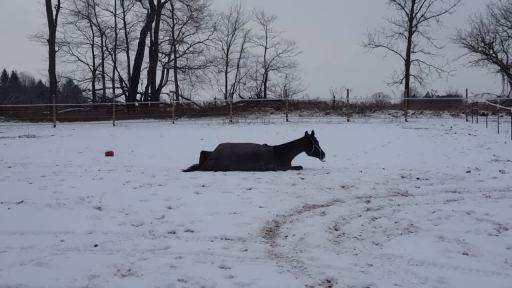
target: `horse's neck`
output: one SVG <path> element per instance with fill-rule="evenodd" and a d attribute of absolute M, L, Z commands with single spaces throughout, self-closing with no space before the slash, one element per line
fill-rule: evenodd
<path fill-rule="evenodd" d="M 276 145 L 275 148 L 275 153 L 280 156 L 278 157 L 281 159 L 287 162 L 291 162 L 296 156 L 303 152 L 305 152 L 303 143 L 304 139 L 302 137 L 300 138 L 280 145 Z"/>

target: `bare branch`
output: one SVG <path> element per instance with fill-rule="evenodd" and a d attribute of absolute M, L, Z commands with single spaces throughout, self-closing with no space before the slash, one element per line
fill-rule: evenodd
<path fill-rule="evenodd" d="M 377 49 L 383 50 L 387 53 L 391 53 L 399 58 L 404 64 L 404 70 L 394 72 L 388 85 L 404 85 L 404 90 L 409 90 L 411 85 L 411 80 L 422 86 L 426 85 L 428 79 L 433 75 L 440 77 L 444 75 L 449 76 L 455 70 L 448 68 L 449 60 L 442 64 L 435 63 L 437 59 L 443 56 L 435 52 L 443 49 L 445 45 L 439 45 L 436 40 L 430 33 L 434 26 L 441 28 L 443 18 L 454 13 L 456 7 L 460 5 L 461 0 L 387 0 L 388 5 L 396 11 L 396 18 L 387 17 L 386 20 L 391 25 L 389 29 L 384 28 L 376 30 L 374 33 L 367 33 L 366 40 L 360 45 L 371 52 Z"/>
<path fill-rule="evenodd" d="M 470 66 L 488 69 L 492 72 L 504 78 L 504 86 L 501 94 L 510 97 L 505 86 L 512 87 L 512 33 L 510 29 L 512 26 L 512 0 L 497 0 L 493 2 L 487 3 L 485 13 L 476 13 L 469 16 L 467 20 L 468 26 L 466 29 L 458 29 L 452 38 L 453 42 L 466 51 L 461 57 L 468 59 L 466 63 Z"/>
<path fill-rule="evenodd" d="M 268 98 L 268 90 L 270 76 L 278 77 L 278 75 L 294 75 L 293 70 L 297 69 L 298 64 L 295 58 L 303 52 L 298 49 L 297 43 L 292 40 L 284 39 L 282 36 L 283 32 L 276 30 L 273 26 L 278 16 L 262 10 L 254 9 L 253 14 L 254 20 L 260 29 L 262 33 L 254 36 L 251 41 L 255 48 L 260 50 L 260 56 L 257 61 L 257 67 L 261 68 L 260 78 L 256 75 L 252 76 L 257 85 L 254 94 L 259 98 Z M 280 93 L 275 96 L 279 97 Z"/>

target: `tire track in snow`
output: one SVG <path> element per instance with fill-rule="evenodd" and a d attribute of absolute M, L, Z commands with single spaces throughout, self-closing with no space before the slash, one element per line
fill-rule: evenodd
<path fill-rule="evenodd" d="M 70 231 L 0 231 L 0 236 L 4 237 L 8 237 L 29 236 L 40 236 L 49 237 L 66 236 L 73 235 L 77 233 Z"/>
<path fill-rule="evenodd" d="M 300 258 L 299 253 L 295 247 L 291 247 L 286 238 L 282 236 L 282 232 L 287 229 L 287 225 L 296 221 L 307 214 L 316 210 L 328 208 L 346 202 L 340 199 L 334 199 L 322 204 L 306 204 L 287 213 L 278 215 L 267 223 L 262 230 L 262 238 L 265 239 L 270 247 L 267 253 L 274 261 L 281 265 L 289 267 L 288 271 L 294 275 L 297 279 L 301 279 L 305 283 L 306 287 L 333 287 L 339 281 L 333 277 L 320 277 L 321 273 L 312 267 L 308 266 L 306 262 Z"/>
<path fill-rule="evenodd" d="M 103 255 L 116 255 L 132 257 L 136 257 L 151 256 L 151 258 L 162 258 L 167 259 L 171 257 L 175 259 L 183 259 L 184 257 L 198 259 L 209 262 L 213 261 L 221 263 L 221 259 L 227 259 L 236 260 L 240 262 L 252 262 L 267 263 L 267 258 L 257 255 L 244 255 L 247 254 L 255 254 L 248 252 L 240 252 L 226 253 L 202 251 L 181 252 L 175 251 L 171 251 L 172 248 L 167 249 L 163 248 L 159 249 L 151 249 L 113 248 L 109 249 L 77 248 L 61 248 L 53 250 L 61 255 L 76 254 L 92 255 L 90 254 Z"/>
<path fill-rule="evenodd" d="M 148 259 L 169 259 L 197 263 L 222 263 L 226 261 L 233 262 L 229 266 L 239 263 L 265 265 L 269 260 L 265 253 L 266 242 L 257 236 L 247 237 L 223 235 L 203 236 L 169 234 L 165 232 L 160 233 L 162 237 L 156 237 L 151 230 L 142 232 L 106 231 L 84 231 L 80 232 L 66 231 L 18 231 L 0 232 L 0 239 L 10 237 L 28 240 L 30 237 L 30 245 L 10 246 L 0 246 L 0 252 L 21 256 L 25 259 L 11 263 L 4 268 L 5 272 L 9 269 L 21 266 L 32 265 L 38 261 L 48 261 L 57 257 L 66 257 L 70 256 L 78 259 L 92 255 L 111 257 L 115 258 Z M 119 244 L 131 243 L 135 237 L 146 242 L 154 248 L 119 247 Z M 64 239 L 52 245 L 45 244 L 41 245 L 37 244 L 40 240 L 47 239 L 51 241 L 55 240 Z M 119 243 L 112 246 L 92 245 L 99 242 Z M 82 244 L 65 247 L 66 243 L 71 243 L 78 239 Z"/>
<path fill-rule="evenodd" d="M 245 251 L 221 252 L 205 251 L 201 250 L 185 252 L 177 245 L 172 246 L 168 245 L 160 248 L 147 249 L 133 248 L 86 248 L 82 247 L 60 248 L 55 248 L 33 249 L 29 251 L 15 251 L 19 256 L 21 252 L 26 255 L 40 255 L 36 257 L 10 263 L 3 269 L 6 271 L 11 268 L 33 264 L 34 262 L 52 259 L 56 257 L 73 257 L 79 260 L 81 256 L 89 256 L 93 255 L 121 257 L 130 259 L 137 259 L 137 261 L 143 261 L 146 259 L 184 260 L 188 262 L 192 259 L 194 263 L 224 263 L 225 260 L 229 260 L 235 263 L 253 263 L 264 264 L 268 263 L 268 259 L 264 253 L 258 251 L 252 252 Z M 173 246 L 178 246 L 175 250 Z"/>
<path fill-rule="evenodd" d="M 119 237 L 124 239 L 131 240 L 135 237 L 143 238 L 151 240 L 160 239 L 165 239 L 188 242 L 204 242 L 215 243 L 213 242 L 240 244 L 255 244 L 266 245 L 266 241 L 258 238 L 256 236 L 252 237 L 222 235 L 208 236 L 197 236 L 179 235 L 167 232 L 162 232 L 156 233 L 152 230 L 147 231 L 135 232 L 96 231 L 90 232 L 57 231 L 18 231 L 0 232 L 0 237 L 44 237 L 53 238 L 66 236 L 77 237 L 83 239 L 90 236 L 91 238 L 109 236 Z M 0 246 L 0 250 L 18 249 L 21 246 Z M 109 238 L 106 240 L 114 240 Z M 31 247 L 32 245 L 26 246 Z"/>
<path fill-rule="evenodd" d="M 389 262 L 392 262 L 400 266 L 418 267 L 438 270 L 450 272 L 464 272 L 470 274 L 478 274 L 482 276 L 493 277 L 501 277 L 512 278 L 512 274 L 507 272 L 492 270 L 488 270 L 466 267 L 459 265 L 446 264 L 438 261 L 425 260 L 421 259 L 405 257 L 395 254 L 390 253 L 386 253 L 378 256 L 376 258 Z"/>
<path fill-rule="evenodd" d="M 354 201 L 351 206 L 352 210 L 348 213 L 331 222 L 327 230 L 331 236 L 329 240 L 340 249 L 342 255 L 353 255 L 362 260 L 367 259 L 372 263 L 369 269 L 361 265 L 361 269 L 369 272 L 373 271 L 382 271 L 386 274 L 392 274 L 394 267 L 408 267 L 402 271 L 413 278 L 407 279 L 401 279 L 401 281 L 417 281 L 408 284 L 423 285 L 435 279 L 426 277 L 413 268 L 418 267 L 458 273 L 477 274 L 487 277 L 500 277 L 511 278 L 512 274 L 501 270 L 490 270 L 470 268 L 459 265 L 452 265 L 439 262 L 405 257 L 394 254 L 383 254 L 375 257 L 375 249 L 390 241 L 394 238 L 420 232 L 424 227 L 411 226 L 414 222 L 410 222 L 408 218 L 403 216 L 397 217 L 398 213 L 405 213 L 413 207 L 420 206 L 431 206 L 438 209 L 442 208 L 442 204 L 453 204 L 457 201 L 457 206 L 462 206 L 470 202 L 487 201 L 492 200 L 486 197 L 463 197 L 458 200 L 448 198 L 436 200 L 434 197 L 444 196 L 437 194 L 416 195 L 405 193 L 401 202 L 393 205 L 382 201 L 391 196 L 381 195 L 377 197 L 356 195 Z M 493 225 L 498 234 L 508 231 L 508 227 L 501 223 L 472 216 L 472 221 L 485 222 Z M 473 214 L 466 211 L 456 211 L 452 210 L 446 214 L 452 216 L 458 214 L 462 216 Z M 343 229 L 352 224 L 352 228 L 357 227 L 358 235 L 351 233 L 352 229 Z M 390 230 L 386 223 L 392 223 L 395 227 Z M 382 217 L 384 222 L 374 225 Z M 425 220 L 434 224 L 434 218 Z M 441 192 L 452 193 L 451 189 Z M 375 239 L 375 235 L 380 236 Z M 386 239 L 381 237 L 386 235 Z M 379 239 L 385 240 L 379 242 Z"/>

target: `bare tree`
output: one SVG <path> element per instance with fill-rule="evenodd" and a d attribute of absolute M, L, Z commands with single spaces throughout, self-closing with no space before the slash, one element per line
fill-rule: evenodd
<path fill-rule="evenodd" d="M 404 85 L 404 89 L 409 95 L 411 83 L 411 78 L 419 85 L 425 87 L 426 80 L 434 73 L 440 77 L 444 74 L 449 76 L 453 71 L 446 68 L 448 64 L 440 65 L 433 63 L 435 59 L 442 56 L 435 51 L 439 51 L 445 46 L 436 44 L 436 39 L 430 34 L 434 24 L 442 29 L 442 18 L 454 13 L 456 7 L 460 4 L 461 0 L 387 0 L 388 5 L 396 10 L 398 14 L 396 18 L 389 17 L 385 20 L 390 24 L 391 28 L 382 28 L 373 33 L 367 33 L 367 40 L 361 45 L 371 51 L 379 48 L 396 55 L 403 61 L 404 67 L 402 71 L 393 73 L 391 81 L 387 85 Z"/>
<path fill-rule="evenodd" d="M 391 96 L 383 92 L 378 92 L 371 95 L 371 99 L 373 103 L 381 105 L 386 105 L 391 104 Z"/>
<path fill-rule="evenodd" d="M 146 42 L 148 34 L 151 32 L 151 28 L 155 19 L 156 13 L 156 6 L 154 0 L 148 0 L 149 8 L 146 8 L 147 10 L 145 17 L 145 21 L 143 26 L 140 31 L 139 40 L 138 38 L 137 48 L 134 60 L 129 87 L 129 97 L 128 95 L 129 102 L 133 103 L 137 101 L 138 87 L 140 80 L 145 51 L 147 45 Z M 130 110 L 135 106 L 132 104 L 127 106 Z M 142 3 L 142 1 L 139 2 Z"/>
<path fill-rule="evenodd" d="M 61 48 L 63 56 L 62 61 L 66 64 L 71 64 L 71 72 L 66 75 L 66 78 L 75 80 L 79 83 L 91 87 L 92 103 L 97 103 L 97 85 L 98 75 L 101 63 L 97 54 L 98 42 L 98 30 L 94 18 L 96 6 L 93 4 L 93 0 L 69 0 L 62 14 L 62 24 L 64 32 L 58 40 L 59 45 Z M 76 75 L 80 73 L 86 75 Z"/>
<path fill-rule="evenodd" d="M 106 102 L 107 93 L 106 80 L 107 75 L 105 67 L 106 57 L 106 51 L 107 29 L 105 23 L 101 14 L 98 2 L 101 2 L 101 0 L 84 0 L 90 3 L 93 14 L 93 21 L 94 25 L 97 30 L 100 37 L 99 50 L 100 48 L 100 65 L 101 71 L 100 73 L 102 97 L 101 98 L 101 102 Z"/>
<path fill-rule="evenodd" d="M 66 74 L 60 76 L 66 79 L 72 79 L 86 91 L 90 91 L 91 99 L 93 103 L 100 101 L 104 102 L 107 98 L 108 80 L 111 85 L 113 97 L 125 96 L 125 100 L 128 101 L 128 89 L 131 70 L 130 55 L 131 51 L 130 47 L 132 42 L 136 40 L 132 32 L 140 27 L 140 9 L 136 9 L 137 0 L 66 0 L 67 5 L 62 10 L 62 30 L 58 39 L 57 43 L 62 51 L 61 61 L 69 68 Z M 126 63 L 118 56 L 126 52 Z M 121 88 L 121 94 L 117 95 L 116 89 Z M 101 97 L 98 97 L 98 92 L 101 92 Z M 111 68 L 111 72 L 106 71 Z"/>
<path fill-rule="evenodd" d="M 132 71 L 131 66 L 132 65 L 131 60 L 131 39 L 132 31 L 135 21 L 130 21 L 129 14 L 136 4 L 136 0 L 120 0 L 121 16 L 123 36 L 124 36 L 124 50 L 126 58 L 126 70 L 127 76 L 126 81 L 127 83 L 126 87 L 129 87 L 131 80 L 131 75 Z M 121 84 L 123 89 L 123 81 L 122 80 Z M 130 98 L 127 96 L 127 100 Z"/>
<path fill-rule="evenodd" d="M 330 89 L 330 93 L 332 96 L 334 100 L 339 99 L 341 100 L 346 97 L 345 94 L 348 89 L 347 87 L 343 85 L 344 86 L 338 87 L 334 87 L 336 88 L 331 87 Z"/>
<path fill-rule="evenodd" d="M 225 100 L 226 100 L 236 93 L 237 85 L 240 75 L 240 65 L 247 47 L 247 43 L 249 39 L 250 30 L 244 28 L 250 20 L 240 0 L 233 0 L 228 10 L 220 12 L 218 16 L 218 30 L 214 38 L 216 46 L 220 53 L 220 61 L 222 62 L 223 84 L 222 92 Z"/>
<path fill-rule="evenodd" d="M 112 62 L 111 80 L 112 98 L 118 98 L 117 94 L 116 75 L 119 74 L 119 81 L 121 85 L 121 91 L 123 91 L 126 83 L 122 77 L 118 68 L 119 40 L 120 31 L 119 26 L 119 9 L 118 0 L 113 0 L 113 3 L 105 3 L 103 8 L 106 12 L 110 14 L 110 18 L 114 21 L 113 27 L 109 26 L 105 34 L 106 39 L 105 40 L 106 43 L 105 48 L 110 57 Z M 107 23 L 104 25 L 109 25 L 108 20 L 106 20 Z M 122 95 L 126 93 L 120 94 Z"/>
<path fill-rule="evenodd" d="M 172 72 L 172 81 L 174 85 L 173 93 L 175 101 L 179 101 L 181 97 L 186 99 L 182 93 L 184 87 L 179 86 L 182 81 L 185 81 L 196 86 L 205 75 L 208 69 L 214 68 L 214 64 L 209 53 L 209 45 L 216 30 L 214 19 L 211 9 L 211 0 L 171 0 L 162 14 L 162 25 L 161 29 L 163 39 L 160 54 L 161 58 L 162 72 L 159 85 L 157 89 L 160 90 L 170 81 L 170 73 Z"/>
<path fill-rule="evenodd" d="M 273 84 L 269 86 L 269 92 L 270 92 L 277 97 L 280 97 L 286 89 L 286 94 L 288 98 L 292 98 L 302 93 L 308 89 L 304 85 L 301 77 L 297 70 L 287 70 L 283 72 L 281 77 L 277 77 L 277 79 Z"/>
<path fill-rule="evenodd" d="M 112 88 L 111 86 L 112 92 L 112 96 L 115 101 L 116 95 L 116 73 L 118 72 L 117 68 L 118 46 L 119 36 L 118 13 L 118 0 L 114 0 L 113 7 L 107 4 L 105 8 L 106 11 L 111 13 L 111 15 L 114 20 L 114 26 L 112 30 L 114 37 L 113 44 L 107 42 L 106 49 L 112 59 L 112 71 L 111 78 Z M 108 45 L 113 45 L 112 49 Z"/>
<path fill-rule="evenodd" d="M 486 4 L 486 9 L 484 14 L 481 13 L 470 15 L 467 20 L 469 28 L 465 29 L 458 29 L 452 38 L 453 42 L 466 51 L 462 57 L 468 57 L 468 65 L 488 69 L 497 74 L 503 76 L 506 83 L 510 86 L 512 85 L 512 0 L 498 0 Z M 510 97 L 510 92 L 501 94 L 506 94 L 506 98 Z"/>
<path fill-rule="evenodd" d="M 160 45 L 160 28 L 161 24 L 162 12 L 164 8 L 171 0 L 157 0 L 156 5 L 155 20 L 152 29 L 152 34 L 150 38 L 149 55 L 149 59 L 148 76 L 147 81 L 150 92 L 150 97 L 149 101 L 154 102 L 160 102 L 161 87 L 157 87 L 157 73 L 159 61 Z M 147 93 L 145 93 L 146 102 L 148 99 Z"/>
<path fill-rule="evenodd" d="M 261 72 L 260 85 L 257 90 L 257 97 L 267 99 L 269 79 L 270 73 L 278 73 L 283 72 L 286 70 L 292 70 L 298 68 L 298 63 L 295 58 L 297 56 L 302 53 L 298 49 L 297 43 L 294 41 L 282 38 L 283 32 L 278 31 L 273 27 L 274 23 L 277 19 L 276 15 L 268 13 L 262 9 L 260 10 L 254 9 L 253 14 L 254 20 L 259 28 L 263 31 L 261 34 L 255 36 L 252 41 L 256 48 L 262 50 L 260 55 L 257 59 Z M 260 90 L 263 95 L 260 95 Z"/>
<path fill-rule="evenodd" d="M 120 0 L 120 4 L 122 12 L 122 17 L 121 17 L 123 25 L 124 38 L 125 42 L 125 51 L 126 55 L 127 71 L 128 77 L 127 79 L 129 83 L 131 80 L 131 72 L 130 41 L 130 31 L 128 25 L 128 15 L 131 8 L 136 4 L 135 1 L 125 0 Z"/>
<path fill-rule="evenodd" d="M 59 14 L 61 7 L 61 0 L 57 0 L 55 6 L 53 5 L 52 0 L 45 0 L 46 14 L 47 18 L 48 32 L 48 40 L 47 38 L 49 60 L 48 64 L 49 90 L 49 97 L 57 96 L 57 86 L 56 59 L 57 50 L 56 49 L 56 35 L 58 24 L 58 20 Z M 53 13 L 55 8 L 55 14 Z"/>
<path fill-rule="evenodd" d="M 112 93 L 115 97 L 124 96 L 126 101 L 128 101 L 128 89 L 131 76 L 131 44 L 137 40 L 133 35 L 135 30 L 140 28 L 141 23 L 139 9 L 136 9 L 137 0 L 111 0 L 101 8 L 106 11 L 111 16 L 106 19 L 104 24 L 106 27 L 105 31 L 106 43 L 105 48 L 110 57 L 112 72 L 111 78 L 112 86 Z M 118 86 L 121 90 L 120 95 L 116 91 Z M 125 54 L 124 60 L 119 54 Z M 119 81 L 119 85 L 115 84 Z"/>
<path fill-rule="evenodd" d="M 231 95 L 231 99 L 237 92 L 239 98 L 243 98 L 241 95 L 242 83 L 245 83 L 245 80 L 249 74 L 249 70 L 247 68 L 249 65 L 250 54 L 248 51 L 248 43 L 250 40 L 251 30 L 245 30 L 244 34 L 243 34 L 236 61 L 236 67 L 234 68 L 235 74 L 233 81 L 229 90 L 229 95 Z"/>
<path fill-rule="evenodd" d="M 62 56 L 58 59 L 65 64 L 67 71 L 61 71 L 60 79 L 79 85 L 84 97 L 91 97 L 92 102 L 106 101 L 110 96 L 115 97 L 125 96 L 125 102 L 150 101 L 158 102 L 162 93 L 172 95 L 177 100 L 190 98 L 201 88 L 222 78 L 222 93 L 225 99 L 237 94 L 240 98 L 253 94 L 265 99 L 270 95 L 280 97 L 283 89 L 288 89 L 288 95 L 293 96 L 304 91 L 298 70 L 298 63 L 295 57 L 300 54 L 296 42 L 282 38 L 283 33 L 274 28 L 276 17 L 261 10 L 254 10 L 253 15 L 260 34 L 255 38 L 248 26 L 250 15 L 244 10 L 241 0 L 233 0 L 230 8 L 216 15 L 211 8 L 212 0 L 58 0 L 54 8 L 49 0 L 51 12 L 56 9 L 54 32 L 47 35 L 38 34 L 35 40 L 49 42 L 53 36 L 53 53 L 60 49 Z M 57 32 L 56 19 L 60 12 L 62 20 Z M 168 94 L 164 91 L 166 85 L 173 85 Z M 60 6 L 61 1 L 65 3 L 62 12 Z M 50 62 L 57 60 L 54 54 Z"/>

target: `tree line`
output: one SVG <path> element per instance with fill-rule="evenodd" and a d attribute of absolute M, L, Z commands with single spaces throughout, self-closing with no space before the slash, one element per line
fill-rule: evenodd
<path fill-rule="evenodd" d="M 40 79 L 38 80 L 27 72 L 19 72 L 15 70 L 11 71 L 10 73 L 4 68 L 0 74 L 0 105 L 19 105 L 42 104 L 47 103 L 47 96 L 49 93 L 49 87 Z M 74 83 L 73 79 L 68 79 L 58 85 L 57 90 L 56 99 L 59 103 L 66 104 L 87 103 L 88 101 L 80 87 Z"/>
<path fill-rule="evenodd" d="M 45 0 L 48 29 L 30 37 L 48 46 L 48 102 L 57 91 L 59 83 L 68 78 L 78 85 L 90 102 L 110 102 L 112 97 L 128 102 L 138 102 L 191 99 L 202 91 L 218 99 L 272 98 L 281 96 L 285 87 L 292 98 L 305 90 L 300 75 L 297 57 L 301 52 L 296 41 L 288 39 L 276 26 L 277 16 L 263 9 L 250 9 L 244 6 L 242 0 L 234 0 L 227 9 L 218 12 L 212 8 L 212 0 Z M 371 51 L 376 49 L 383 50 L 396 57 L 403 63 L 402 68 L 392 74 L 388 85 L 403 87 L 404 95 L 416 87 L 427 88 L 432 77 L 450 77 L 454 71 L 450 66 L 451 60 L 439 52 L 446 46 L 433 36 L 434 29 L 443 27 L 443 20 L 453 14 L 462 0 L 385 0 L 394 14 L 386 18 L 389 25 L 367 34 L 361 46 Z M 512 0 L 493 0 L 486 4 L 484 13 L 477 11 L 468 17 L 466 27 L 457 29 L 450 40 L 465 51 L 461 57 L 468 64 L 494 72 L 502 77 L 509 98 L 512 84 Z"/>
<path fill-rule="evenodd" d="M 113 97 L 126 102 L 158 102 L 171 99 L 178 101 L 183 99 L 190 100 L 199 92 L 214 91 L 212 96 L 220 99 L 273 98 L 282 96 L 283 89 L 287 88 L 289 97 L 305 91 L 299 73 L 297 57 L 301 52 L 296 41 L 288 39 L 276 26 L 277 16 L 262 9 L 247 9 L 241 0 L 235 0 L 225 11 L 217 11 L 212 8 L 212 0 L 45 0 L 48 29 L 30 36 L 48 47 L 50 93 L 58 79 L 70 79 L 79 85 L 92 103 L 111 102 Z"/>

